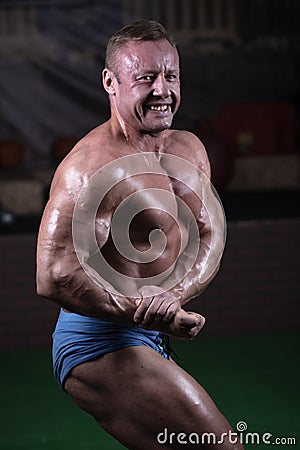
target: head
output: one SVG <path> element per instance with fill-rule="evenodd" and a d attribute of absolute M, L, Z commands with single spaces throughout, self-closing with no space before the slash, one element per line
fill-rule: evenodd
<path fill-rule="evenodd" d="M 120 50 L 130 42 L 153 41 L 166 40 L 176 50 L 176 43 L 174 39 L 159 22 L 144 20 L 140 20 L 136 22 L 125 26 L 116 32 L 114 34 L 109 40 L 106 49 L 105 67 L 111 70 L 118 78 L 118 72 L 119 64 L 118 57 Z"/>
<path fill-rule="evenodd" d="M 142 20 L 124 27 L 116 32 L 110 39 L 107 46 L 105 65 L 103 73 L 103 84 L 110 97 L 112 111 L 116 114 L 118 118 L 127 124 L 144 132 L 158 132 L 170 127 L 173 117 L 179 106 L 180 102 L 179 58 L 174 39 L 169 35 L 159 22 Z"/>

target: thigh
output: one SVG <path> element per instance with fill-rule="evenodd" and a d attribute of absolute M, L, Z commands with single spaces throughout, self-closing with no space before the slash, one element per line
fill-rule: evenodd
<path fill-rule="evenodd" d="M 65 389 L 80 407 L 92 415 L 103 428 L 130 449 L 135 450 L 152 450 L 166 448 L 182 448 L 183 444 L 185 448 L 195 448 L 195 440 L 204 433 L 213 433 L 217 436 L 228 433 L 231 427 L 204 389 L 187 373 L 174 362 L 167 360 L 150 348 L 140 346 L 131 347 L 107 354 L 101 357 L 78 366 L 72 371 L 65 384 Z M 211 440 L 212 445 L 196 446 L 203 448 L 226 449 L 243 448 L 225 442 L 219 445 Z M 193 444 L 180 442 L 193 434 Z M 178 437 L 180 433 L 185 433 L 186 437 Z"/>

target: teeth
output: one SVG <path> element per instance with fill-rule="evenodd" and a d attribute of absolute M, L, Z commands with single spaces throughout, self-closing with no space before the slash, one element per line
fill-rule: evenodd
<path fill-rule="evenodd" d="M 168 105 L 160 105 L 162 106 L 151 105 L 150 108 L 151 110 L 156 111 L 167 111 L 168 107 Z"/>

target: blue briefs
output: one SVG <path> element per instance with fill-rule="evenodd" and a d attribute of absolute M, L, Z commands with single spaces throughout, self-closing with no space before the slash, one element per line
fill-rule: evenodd
<path fill-rule="evenodd" d="M 52 352 L 53 360 L 54 374 L 57 380 L 63 387 L 67 377 L 71 370 L 76 366 L 87 361 L 113 351 L 132 346 L 146 346 L 155 350 L 164 357 L 169 359 L 169 355 L 164 349 L 163 344 L 163 340 L 159 332 L 144 329 L 132 326 L 128 326 L 116 323 L 67 312 L 61 310 L 59 316 L 53 336 L 53 347 Z"/>

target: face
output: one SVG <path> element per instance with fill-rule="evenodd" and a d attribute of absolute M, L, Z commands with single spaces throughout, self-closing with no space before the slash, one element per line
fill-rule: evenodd
<path fill-rule="evenodd" d="M 104 85 L 109 81 L 111 90 L 105 89 L 111 94 L 111 104 L 117 115 L 124 123 L 142 132 L 155 133 L 170 128 L 174 115 L 178 109 L 180 101 L 179 59 L 177 51 L 167 40 L 149 41 L 131 42 L 121 49 L 118 56 L 118 80 L 112 76 L 109 80 L 109 70 L 104 75 Z"/>

